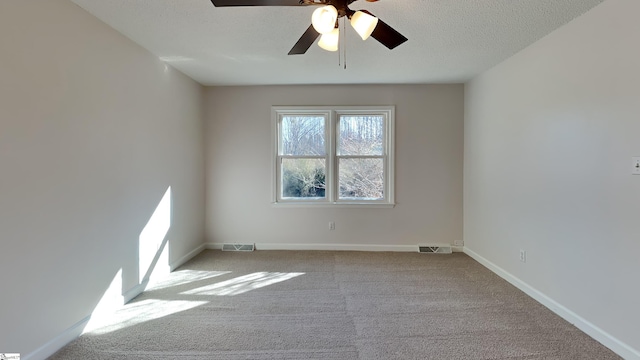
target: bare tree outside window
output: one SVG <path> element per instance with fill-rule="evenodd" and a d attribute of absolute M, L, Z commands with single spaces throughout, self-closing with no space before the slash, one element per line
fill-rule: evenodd
<path fill-rule="evenodd" d="M 375 115 L 356 116 L 348 115 L 342 115 L 339 120 L 338 156 L 339 160 L 339 199 L 374 200 L 384 199 L 384 117 Z"/>
<path fill-rule="evenodd" d="M 325 131 L 325 118 L 321 116 L 284 116 L 281 121 L 280 139 L 281 143 L 280 155 L 288 156 L 282 158 L 281 168 L 282 174 L 282 198 L 324 198 L 326 186 L 326 158 Z"/>
<path fill-rule="evenodd" d="M 321 116 L 283 116 L 281 123 L 281 139 L 282 143 L 281 150 L 281 155 L 295 155 L 299 156 L 308 155 L 323 156 L 326 154 L 325 143 L 325 118 Z"/>

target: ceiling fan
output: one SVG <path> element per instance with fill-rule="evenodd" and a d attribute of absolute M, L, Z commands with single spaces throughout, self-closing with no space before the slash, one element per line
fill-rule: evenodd
<path fill-rule="evenodd" d="M 315 10 L 312 16 L 312 23 L 289 52 L 288 55 L 304 54 L 315 41 L 320 36 L 319 47 L 329 51 L 337 51 L 339 38 L 338 19 L 345 16 L 349 19 L 352 26 L 364 41 L 371 36 L 389 49 L 393 49 L 406 41 L 407 38 L 366 10 L 352 11 L 348 5 L 357 0 L 211 0 L 214 6 L 219 7 L 258 6 L 296 6 L 323 5 Z M 365 0 L 369 2 L 374 2 L 379 0 Z"/>

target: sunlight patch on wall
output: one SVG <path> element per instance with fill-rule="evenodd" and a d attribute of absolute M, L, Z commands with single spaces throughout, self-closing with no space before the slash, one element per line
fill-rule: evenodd
<path fill-rule="evenodd" d="M 192 62 L 195 60 L 193 59 L 194 58 L 176 55 L 174 56 L 160 56 L 159 59 L 164 62 L 169 63 L 179 63 Z"/>
<path fill-rule="evenodd" d="M 150 269 L 156 257 L 160 251 L 164 240 L 171 226 L 171 209 L 172 205 L 171 192 L 170 186 L 165 193 L 151 217 L 139 236 L 139 282 L 142 283 Z M 167 252 L 165 262 L 168 268 L 168 254 Z M 164 265 L 164 263 L 158 261 L 158 264 Z M 168 245 L 164 247 L 168 250 Z"/>
<path fill-rule="evenodd" d="M 240 277 L 195 289 L 183 292 L 180 294 L 193 295 L 206 295 L 229 296 L 237 295 L 256 289 L 264 287 L 291 279 L 304 274 L 302 273 L 258 272 Z"/>
<path fill-rule="evenodd" d="M 86 327 L 84 328 L 83 333 L 84 333 L 103 325 L 105 321 L 111 317 L 116 310 L 123 306 L 124 302 L 124 298 L 122 294 L 122 267 L 116 274 L 105 292 L 94 309 L 90 317 L 90 319 Z"/>
<path fill-rule="evenodd" d="M 169 247 L 167 242 L 161 245 L 162 250 L 154 266 L 152 263 L 151 268 L 148 272 L 148 277 L 150 282 L 154 281 L 158 281 L 166 277 L 170 274 L 171 270 L 169 263 Z"/>
<path fill-rule="evenodd" d="M 230 273 L 230 271 L 208 271 L 186 270 L 179 270 L 181 271 L 176 271 L 161 279 L 156 281 L 150 282 L 149 286 L 146 291 L 158 290 L 176 286 L 179 286 L 223 275 Z"/>
<path fill-rule="evenodd" d="M 114 314 L 101 326 L 87 332 L 98 335 L 108 333 L 164 317 L 180 312 L 184 311 L 206 304 L 206 301 L 189 301 L 179 300 L 169 301 L 152 299 L 142 301 L 128 304 Z"/>

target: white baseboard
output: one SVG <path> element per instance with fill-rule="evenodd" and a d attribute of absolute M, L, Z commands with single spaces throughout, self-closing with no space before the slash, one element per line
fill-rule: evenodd
<path fill-rule="evenodd" d="M 590 336 L 622 357 L 627 360 L 640 360 L 640 351 L 637 350 L 619 340 L 592 323 L 585 319 L 513 275 L 465 246 L 463 252 L 519 289 L 540 303 Z"/>
<path fill-rule="evenodd" d="M 197 255 L 201 252 L 206 248 L 206 244 L 201 244 L 193 250 L 188 253 L 179 259 L 169 265 L 169 271 L 172 272 L 179 267 Z M 126 304 L 144 291 L 148 285 L 150 280 L 146 278 L 142 283 L 132 288 L 123 294 L 124 304 Z"/>
<path fill-rule="evenodd" d="M 76 339 L 87 325 L 90 319 L 90 315 L 83 319 L 66 330 L 51 340 L 34 351 L 20 357 L 24 360 L 44 360 L 72 341 Z"/>
<path fill-rule="evenodd" d="M 388 245 L 366 244 L 302 244 L 280 243 L 255 243 L 255 249 L 259 251 L 262 250 L 309 250 L 332 251 L 372 251 L 377 252 L 381 251 L 396 252 L 418 252 L 418 245 Z M 222 243 L 217 243 L 211 242 L 206 244 L 206 248 L 217 250 L 222 249 Z"/>
<path fill-rule="evenodd" d="M 148 278 L 142 282 L 142 283 L 135 286 L 123 293 L 123 303 L 122 305 L 126 304 L 142 293 L 146 288 L 149 282 Z"/>
<path fill-rule="evenodd" d="M 80 336 L 90 321 L 92 315 L 89 315 L 60 334 L 50 341 L 40 347 L 36 350 L 28 354 L 22 356 L 22 359 L 29 360 L 43 360 L 52 355 L 66 345 Z M 148 279 L 124 292 L 122 296 L 123 304 L 127 303 L 142 293 L 148 285 Z M 174 270 L 198 254 L 206 248 L 206 244 L 202 244 L 187 254 L 170 265 L 170 272 Z"/>
<path fill-rule="evenodd" d="M 365 251 L 382 252 L 386 251 L 391 252 L 418 252 L 418 245 L 389 245 L 367 244 L 317 244 L 267 243 L 255 243 L 255 250 L 299 250 L 303 251 L 307 250 L 312 251 Z M 209 242 L 204 245 L 204 248 L 214 250 L 221 250 L 224 243 Z M 463 246 L 452 246 L 452 252 L 463 252 Z M 238 242 L 242 243 L 250 244 L 250 242 Z"/>
<path fill-rule="evenodd" d="M 174 269 L 176 269 L 197 255 L 201 252 L 206 248 L 208 248 L 206 244 L 201 244 L 193 250 L 188 253 L 179 259 L 175 261 L 169 265 L 171 273 L 172 272 L 176 270 Z"/>
<path fill-rule="evenodd" d="M 54 338 L 31 353 L 22 356 L 22 359 L 29 360 L 36 360 L 45 359 L 53 354 L 66 345 L 80 336 L 93 316 L 89 315 L 73 325 Z M 148 284 L 148 279 L 141 284 L 137 285 L 122 294 L 122 303 L 119 307 L 127 303 L 143 292 Z"/>
<path fill-rule="evenodd" d="M 212 250 L 221 250 L 223 245 L 222 243 L 216 243 L 210 242 L 205 244 L 205 249 Z"/>
<path fill-rule="evenodd" d="M 206 244 L 201 244 L 193 250 L 188 253 L 184 256 L 169 265 L 170 272 L 172 272 L 179 267 L 197 255 L 201 252 L 206 248 Z M 126 304 L 146 290 L 150 280 L 146 278 L 142 283 L 135 286 L 123 294 L 124 304 Z"/>

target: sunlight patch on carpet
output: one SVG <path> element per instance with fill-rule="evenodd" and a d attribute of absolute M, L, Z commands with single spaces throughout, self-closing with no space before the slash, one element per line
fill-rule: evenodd
<path fill-rule="evenodd" d="M 105 334 L 164 317 L 180 312 L 188 310 L 207 303 L 206 301 L 185 301 L 181 300 L 169 301 L 150 299 L 125 305 L 122 309 L 118 311 L 104 323 L 99 324 L 93 329 L 85 330 L 85 332 L 98 335 Z"/>
<path fill-rule="evenodd" d="M 171 287 L 184 285 L 186 284 L 204 280 L 215 277 L 231 273 L 231 271 L 209 271 L 187 270 L 180 270 L 172 273 L 163 279 L 150 283 L 147 291 L 159 290 Z"/>
<path fill-rule="evenodd" d="M 277 283 L 292 279 L 306 273 L 295 272 L 291 273 L 271 272 L 258 272 L 238 277 L 233 279 L 183 292 L 180 294 L 187 295 L 205 295 L 228 296 L 238 295 L 256 289 L 268 286 Z"/>

